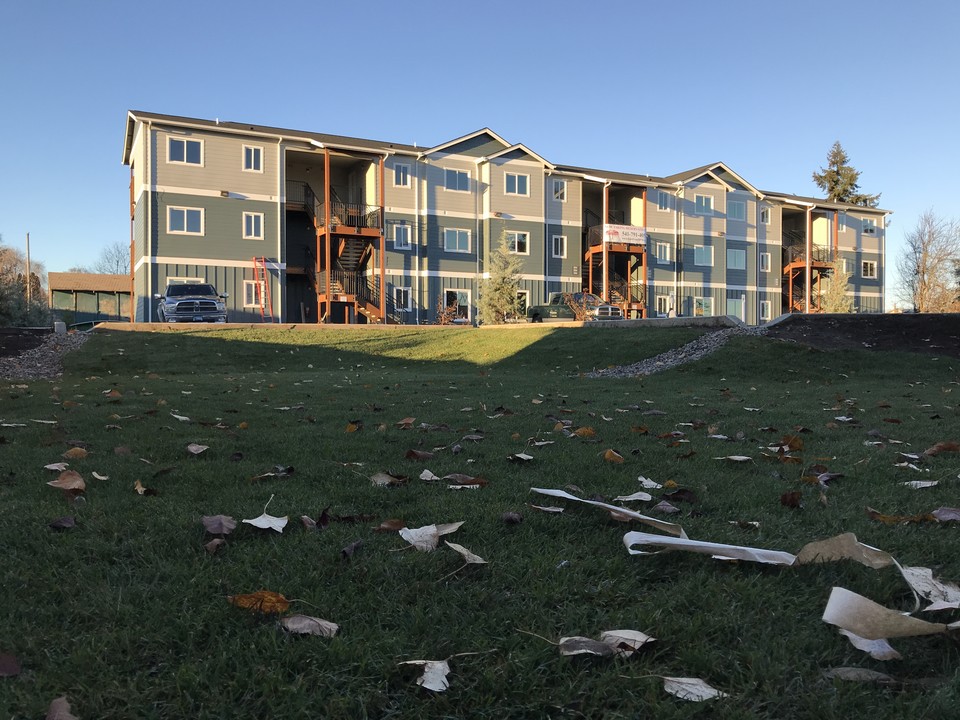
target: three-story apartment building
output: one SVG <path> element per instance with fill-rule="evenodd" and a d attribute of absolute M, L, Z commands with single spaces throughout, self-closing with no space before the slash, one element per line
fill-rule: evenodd
<path fill-rule="evenodd" d="M 155 296 L 170 282 L 203 280 L 228 293 L 230 321 L 373 323 L 433 323 L 440 308 L 454 306 L 461 321 L 474 323 L 488 256 L 502 245 L 522 260 L 520 296 L 525 304 L 542 303 L 551 292 L 589 290 L 622 307 L 628 317 L 732 315 L 749 324 L 761 324 L 785 312 L 818 312 L 822 280 L 839 267 L 850 274 L 849 293 L 858 312 L 881 312 L 883 307 L 885 211 L 758 189 L 721 162 L 663 178 L 555 164 L 522 144 L 511 144 L 487 128 L 430 148 L 262 126 L 130 111 L 128 115 L 122 161 L 130 167 L 131 260 L 134 316 L 137 321 L 157 320 Z"/>

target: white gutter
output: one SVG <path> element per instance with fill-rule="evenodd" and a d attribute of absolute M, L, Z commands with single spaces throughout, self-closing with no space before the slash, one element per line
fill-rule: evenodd
<path fill-rule="evenodd" d="M 421 225 L 420 194 L 420 157 L 418 156 L 415 163 L 415 256 L 415 266 L 416 294 L 417 299 L 416 310 L 416 323 L 418 326 L 421 322 L 421 313 L 422 301 L 420 244 Z"/>
<path fill-rule="evenodd" d="M 149 120 L 145 122 L 146 129 L 144 141 L 146 146 L 146 191 L 147 195 L 146 199 L 147 213 L 143 251 L 145 256 L 149 255 L 150 246 L 152 242 L 152 204 L 150 175 L 152 171 L 150 152 L 152 145 L 152 124 Z M 148 264 L 146 270 L 146 306 L 145 319 L 149 322 L 153 322 L 153 291 L 152 274 L 153 266 Z M 134 307 L 132 311 L 135 318 L 136 311 Z"/>
<path fill-rule="evenodd" d="M 681 183 L 675 194 L 677 201 L 674 215 L 675 249 L 674 294 L 674 308 L 675 315 L 680 316 L 682 309 L 682 305 L 680 301 L 680 280 L 682 256 L 682 242 L 684 230 L 684 215 L 682 211 L 682 203 L 685 188 Z"/>
<path fill-rule="evenodd" d="M 278 175 L 277 230 L 277 257 L 278 263 L 285 263 L 287 258 L 282 254 L 283 240 L 283 229 L 285 221 L 284 203 L 285 197 L 285 165 L 283 161 L 282 138 L 277 137 L 277 146 Z M 279 317 L 280 323 L 285 321 L 286 278 L 281 278 L 278 272 Z"/>

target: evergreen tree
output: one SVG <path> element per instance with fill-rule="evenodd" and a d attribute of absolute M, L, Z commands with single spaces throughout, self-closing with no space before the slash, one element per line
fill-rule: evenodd
<path fill-rule="evenodd" d="M 511 317 L 517 317 L 520 312 L 520 301 L 518 294 L 520 282 L 521 259 L 516 255 L 510 253 L 507 246 L 505 234 L 502 234 L 499 248 L 490 254 L 487 264 L 489 277 L 481 282 L 478 306 L 478 319 L 484 324 L 501 324 Z"/>
<path fill-rule="evenodd" d="M 853 298 L 846 294 L 851 276 L 850 272 L 844 272 L 842 261 L 832 262 L 832 270 L 829 276 L 825 281 L 825 286 L 820 295 L 820 309 L 826 313 L 853 313 Z"/>
<path fill-rule="evenodd" d="M 838 141 L 833 144 L 827 158 L 827 167 L 813 173 L 813 180 L 826 194 L 827 199 L 831 201 L 849 203 L 866 207 L 876 208 L 881 194 L 867 194 L 861 192 L 858 183 L 860 173 L 850 163 L 850 159 Z"/>

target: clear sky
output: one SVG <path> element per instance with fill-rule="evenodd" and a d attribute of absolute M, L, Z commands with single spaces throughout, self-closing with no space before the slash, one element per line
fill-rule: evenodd
<path fill-rule="evenodd" d="M 129 242 L 128 169 L 120 164 L 126 112 L 132 109 L 431 146 L 488 126 L 511 143 L 521 142 L 551 162 L 662 176 L 720 160 L 760 189 L 820 197 L 810 175 L 824 165 L 832 142 L 839 140 L 861 174 L 862 191 L 881 194 L 880 207 L 893 211 L 887 246 L 887 304 L 894 302 L 895 264 L 904 238 L 925 209 L 951 219 L 959 215 L 955 180 L 960 152 L 957 36 L 960 31 L 960 4 L 953 0 L 902 2 L 691 0 L 683 3 L 634 0 L 390 1 L 271 3 L 248 0 L 145 3 L 108 0 L 13 0 L 0 4 L 0 231 L 5 244 L 22 248 L 29 231 L 32 255 L 53 272 L 93 263 L 105 245 Z"/>

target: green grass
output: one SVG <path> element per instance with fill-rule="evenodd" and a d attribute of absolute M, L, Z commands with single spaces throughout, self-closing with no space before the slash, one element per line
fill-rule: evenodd
<path fill-rule="evenodd" d="M 28 426 L 0 429 L 0 533 L 4 601 L 0 610 L 0 649 L 21 659 L 21 675 L 0 680 L 0 718 L 41 717 L 52 698 L 66 694 L 80 718 L 449 717 L 952 718 L 960 693 L 958 645 L 946 636 L 894 640 L 903 661 L 873 662 L 819 619 L 832 586 L 843 586 L 891 608 L 910 609 L 909 593 L 897 574 L 847 563 L 780 569 L 676 553 L 629 557 L 620 539 L 630 529 L 598 509 L 570 502 L 562 516 L 537 513 L 526 504 L 565 504 L 529 493 L 529 488 L 574 486 L 607 499 L 639 490 L 638 474 L 691 489 L 699 500 L 674 517 L 692 538 L 796 552 L 804 543 L 848 531 L 910 565 L 928 566 L 945 580 L 960 580 L 960 539 L 956 525 L 881 525 L 865 516 L 866 505 L 896 515 L 958 505 L 958 454 L 931 457 L 923 474 L 893 466 L 898 448 L 918 452 L 940 440 L 958 440 L 958 361 L 897 353 L 823 353 L 760 338 L 739 338 L 703 361 L 643 379 L 587 379 L 590 368 L 635 362 L 697 337 L 695 330 L 527 327 L 518 329 L 266 330 L 98 334 L 67 360 L 66 375 L 54 382 L 4 382 L 0 419 Z M 230 606 L 225 597 L 265 589 L 297 599 L 291 609 L 340 624 L 334 639 L 287 636 L 274 620 Z M 527 631 L 554 640 L 622 628 L 641 630 L 659 639 L 632 660 L 566 658 Z M 410 526 L 466 521 L 450 539 L 489 561 L 451 575 L 463 562 L 451 549 L 416 553 L 395 533 L 374 534 L 373 525 L 400 517 Z M 218 555 L 206 554 L 201 514 L 256 518 L 273 494 L 268 513 L 291 517 L 283 535 L 241 524 Z M 90 456 L 70 463 L 88 483 L 84 501 L 73 505 L 45 482 L 71 440 L 90 444 Z M 821 680 L 822 670 L 839 666 L 876 668 L 907 681 L 937 678 L 934 687 L 882 688 Z M 672 698 L 651 675 L 698 676 L 732 697 L 699 705 Z M 397 662 L 480 652 L 452 659 L 449 691 L 434 695 L 416 686 L 417 671 Z M 774 442 L 797 426 L 807 427 L 801 466 L 763 460 L 757 446 Z M 376 519 L 308 534 L 298 520 L 328 507 L 337 515 L 371 514 Z M 483 476 L 489 486 L 456 492 L 416 479 L 422 470 Z M 845 475 L 827 491 L 827 505 L 800 477 L 813 462 Z M 555 431 L 556 417 L 596 429 L 593 440 L 567 439 Z M 379 470 L 412 477 L 402 488 L 374 488 L 367 478 Z M 783 508 L 779 495 L 795 488 L 805 493 L 802 510 Z M 405 431 L 394 424 L 407 416 L 446 429 Z M 943 480 L 935 489 L 914 492 L 898 483 L 918 478 Z M 250 481 L 278 464 L 296 468 L 291 477 Z M 47 524 L 62 515 L 76 515 L 78 528 L 56 533 Z M 864 446 L 874 428 L 906 445 Z M 439 450 L 425 463 L 404 459 L 411 448 Z M 659 434 L 684 429 L 690 442 L 674 447 Z M 729 466 L 714 457 L 751 454 L 757 462 Z M 505 457 L 524 450 L 535 457 L 532 463 L 510 464 Z M 350 561 L 339 550 L 359 538 L 364 545 Z M 740 530 L 730 520 L 760 520 L 760 531 Z M 614 465 L 599 458 L 610 447 L 626 459 Z M 506 510 L 524 514 L 519 526 L 501 522 Z M 707 439 L 708 430 L 743 439 L 726 443 Z M 136 480 L 160 494 L 140 497 L 132 488 Z M 184 450 L 193 441 L 210 447 L 195 458 Z M 554 445 L 531 449 L 528 438 L 556 440 Z M 474 431 L 485 434 L 481 443 L 460 440 Z M 838 415 L 854 416 L 858 424 L 835 424 Z"/>

